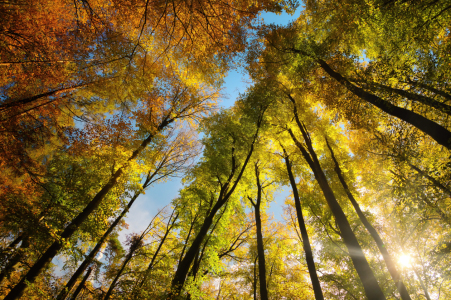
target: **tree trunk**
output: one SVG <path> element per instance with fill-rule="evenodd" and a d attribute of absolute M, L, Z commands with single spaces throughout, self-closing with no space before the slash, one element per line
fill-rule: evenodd
<path fill-rule="evenodd" d="M 97 243 L 96 245 L 78 268 L 66 285 L 61 291 L 58 295 L 56 299 L 61 300 L 65 299 L 68 294 L 75 284 L 79 276 L 85 271 L 88 266 L 94 259 L 97 254 L 111 233 L 119 223 L 125 216 L 137 198 L 141 195 L 141 191 L 137 192 L 136 191 L 134 195 L 130 200 L 126 208 L 122 212 L 115 220 Z M 158 172 L 158 169 L 151 173 L 149 172 L 145 181 L 142 186 L 143 190 L 147 188 L 152 182 L 152 180 Z"/>
<path fill-rule="evenodd" d="M 73 300 L 76 300 L 77 297 L 84 287 L 86 282 L 90 275 L 92 271 L 92 267 L 90 267 L 86 273 L 83 279 L 75 291 L 72 297 Z"/>
<path fill-rule="evenodd" d="M 226 205 L 221 214 L 216 220 L 209 233 L 209 237 L 207 238 L 203 244 L 202 249 L 199 248 L 199 251 L 196 256 L 192 265 L 190 272 L 188 273 L 188 277 L 192 276 L 195 281 L 197 275 L 200 268 L 200 265 L 203 259 L 205 252 L 207 246 L 210 240 L 211 236 L 215 230 L 226 210 L 227 204 Z M 188 294 L 187 300 L 188 300 L 192 299 L 191 294 Z M 208 270 L 205 270 L 203 275 L 206 275 L 208 272 Z M 219 253 L 218 257 L 220 258 L 221 256 Z"/>
<path fill-rule="evenodd" d="M 201 258 L 202 260 L 202 254 L 200 250 L 195 257 L 191 270 L 188 275 L 188 277 L 192 276 L 193 278 L 194 281 L 195 279 L 197 274 L 200 266 Z M 186 299 L 188 300 L 191 300 L 192 298 L 190 293 L 189 292 Z M 204 246 L 203 251 L 205 248 Z M 208 243 L 208 238 L 207 241 Z M 205 247 L 205 244 L 204 245 Z"/>
<path fill-rule="evenodd" d="M 2 285 L 5 279 L 9 278 L 10 274 L 15 271 L 15 270 L 25 258 L 25 252 L 29 247 L 29 236 L 28 236 L 23 233 L 13 241 L 10 246 L 14 244 L 18 240 L 22 240 L 22 243 L 9 260 L 3 269 L 0 274 L 0 286 Z"/>
<path fill-rule="evenodd" d="M 258 261 L 258 265 L 260 288 L 260 300 L 268 300 L 268 295 L 266 277 L 266 267 L 264 249 L 262 231 L 261 213 L 260 212 L 262 193 L 262 186 L 260 182 L 258 166 L 259 165 L 255 164 L 255 172 L 257 188 L 257 198 L 255 204 L 249 196 L 249 199 L 254 209 L 256 224 L 257 245 Z"/>
<path fill-rule="evenodd" d="M 258 258 L 258 255 L 257 255 L 254 261 L 253 270 L 253 299 L 256 300 L 257 300 L 257 270 L 256 266 Z"/>
<path fill-rule="evenodd" d="M 397 270 L 394 262 L 392 258 L 384 244 L 380 236 L 374 227 L 370 223 L 365 216 L 356 200 L 352 194 L 344 178 L 343 174 L 336 158 L 333 151 L 326 137 L 326 143 L 331 153 L 331 155 L 335 165 L 335 171 L 348 197 L 361 221 L 376 243 L 383 257 L 388 270 L 391 276 L 394 281 L 399 292 L 403 300 L 412 300 L 403 282 L 400 278 L 400 275 Z"/>
<path fill-rule="evenodd" d="M 320 59 L 316 59 L 325 72 L 327 73 L 354 94 L 360 98 L 377 107 L 383 111 L 408 123 L 414 126 L 428 135 L 441 145 L 451 150 L 451 132 L 442 126 L 412 111 L 394 105 L 387 101 L 356 86 L 350 82 L 340 74 L 336 72 L 324 61 Z"/>
<path fill-rule="evenodd" d="M 261 218 L 260 213 L 260 207 L 259 204 L 255 210 L 256 223 L 257 239 L 258 261 L 259 276 L 260 286 L 260 296 L 261 300 L 268 300 L 268 295 L 266 279 L 266 272 L 264 252 L 262 232 Z"/>
<path fill-rule="evenodd" d="M 442 220 L 443 221 L 450 225 L 451 225 L 451 218 L 447 216 L 447 214 L 441 210 L 441 209 L 436 203 L 432 203 L 429 198 L 423 192 L 419 191 L 418 192 L 418 198 L 420 199 L 428 206 L 432 209 L 435 210 Z M 393 175 L 397 177 L 405 183 L 405 185 L 411 187 L 411 189 L 415 190 L 416 186 L 412 186 L 411 182 L 409 181 L 400 174 L 398 174 L 392 170 L 389 171 L 393 174 Z"/>
<path fill-rule="evenodd" d="M 167 227 L 165 233 L 152 257 L 151 261 L 148 266 L 141 281 L 138 286 L 138 289 L 142 287 L 151 271 L 155 263 L 155 261 L 167 237 L 174 226 L 175 222 L 178 218 L 179 215 L 178 212 L 174 218 L 172 218 L 172 214 L 168 222 L 168 226 Z"/>
<path fill-rule="evenodd" d="M 436 109 L 446 114 L 451 115 L 451 106 L 438 101 L 432 98 L 414 93 L 401 89 L 394 88 L 378 83 L 362 81 L 370 85 L 368 86 L 373 86 L 378 87 L 386 91 L 397 94 L 412 101 L 421 103 L 428 106 Z"/>
<path fill-rule="evenodd" d="M 451 218 L 444 212 L 441 209 L 435 202 L 435 204 L 431 202 L 428 196 L 423 193 L 420 192 L 419 194 L 419 198 L 425 202 L 425 204 L 434 210 L 435 210 L 442 220 L 450 225 L 451 225 Z"/>
<path fill-rule="evenodd" d="M 69 92 L 76 89 L 88 86 L 92 84 L 98 83 L 100 82 L 107 81 L 114 78 L 114 75 L 113 77 L 105 78 L 104 79 L 90 82 L 75 84 L 72 85 L 67 87 L 61 88 L 32 96 L 18 100 L 15 100 L 0 104 L 0 111 L 16 106 L 21 105 L 28 104 L 43 98 L 46 98 L 51 96 L 55 96 L 60 93 L 67 92 Z M 54 99 L 57 100 L 59 99 Z"/>
<path fill-rule="evenodd" d="M 377 107 L 383 111 L 408 123 L 419 129 L 432 138 L 441 145 L 451 150 L 451 132 L 442 126 L 414 112 L 394 105 L 377 96 L 363 90 L 363 89 L 356 86 L 337 72 L 336 72 L 323 60 L 310 55 L 304 51 L 297 49 L 291 48 L 291 51 L 311 58 L 315 61 L 320 64 L 321 68 L 333 78 L 355 95 L 367 102 Z"/>
<path fill-rule="evenodd" d="M 86 269 L 89 265 L 95 258 L 95 257 L 111 233 L 123 218 L 124 217 L 140 194 L 140 192 L 135 194 L 129 202 L 127 206 L 122 212 L 115 220 L 97 243 L 96 245 L 82 263 L 77 269 L 65 286 L 58 295 L 56 299 L 61 300 L 65 299 L 67 295 L 73 287 L 79 277 Z"/>
<path fill-rule="evenodd" d="M 0 111 L 3 110 L 13 107 L 30 103 L 38 100 L 42 98 L 45 98 L 56 95 L 63 92 L 68 92 L 78 88 L 80 88 L 88 85 L 92 83 L 85 83 L 81 84 L 77 84 L 64 88 L 62 88 L 39 94 L 30 97 L 1 104 L 0 105 Z"/>
<path fill-rule="evenodd" d="M 119 271 L 116 275 L 111 284 L 105 296 L 104 300 L 108 300 L 110 297 L 115 287 L 118 280 L 122 274 L 126 266 L 130 260 L 131 260 L 136 249 L 132 246 L 124 261 Z"/>
<path fill-rule="evenodd" d="M 408 83 L 412 85 L 420 87 L 425 89 L 438 95 L 439 95 L 448 100 L 451 100 L 451 95 L 447 93 L 446 92 L 435 88 L 431 86 L 417 81 L 413 81 L 409 79 L 408 78 Z"/>
<path fill-rule="evenodd" d="M 214 216 L 219 209 L 224 205 L 227 199 L 218 199 L 217 203 L 206 218 L 192 244 L 188 250 L 185 256 L 181 261 L 178 266 L 171 284 L 171 291 L 167 299 L 172 299 L 178 297 L 182 289 L 191 265 L 199 251 L 201 244 L 207 233 L 213 221 Z"/>
<path fill-rule="evenodd" d="M 424 295 L 427 300 L 431 300 L 429 293 L 426 286 L 423 281 L 421 277 L 418 273 L 417 269 L 414 266 L 413 268 L 414 272 L 417 277 L 418 277 L 419 281 L 424 293 Z"/>
<path fill-rule="evenodd" d="M 299 195 L 294 176 L 292 172 L 291 164 L 287 152 L 283 147 L 284 157 L 285 161 L 289 178 L 293 193 L 299 226 L 300 228 L 304 251 L 305 253 L 307 265 L 315 296 L 315 300 L 322 300 L 324 299 L 320 283 L 317 274 L 313 256 L 307 230 L 304 222 L 301 204 Z"/>
<path fill-rule="evenodd" d="M 77 231 L 79 227 L 100 204 L 109 191 L 116 185 L 118 180 L 128 165 L 127 163 L 121 167 L 111 176 L 109 180 L 89 203 L 82 212 L 77 215 L 65 229 L 58 240 L 54 242 L 40 258 L 35 263 L 28 272 L 22 279 L 6 296 L 3 300 L 11 300 L 20 298 L 27 286 L 27 282 L 33 284 L 37 277 L 58 253 L 63 245 L 62 241 L 68 239 Z M 151 141 L 154 135 L 155 134 L 150 134 L 132 154 L 128 161 L 129 162 L 135 160 L 137 157 Z M 174 120 L 166 117 L 162 123 L 157 128 L 156 132 L 160 132 L 162 130 Z"/>
<path fill-rule="evenodd" d="M 435 186 L 440 189 L 449 196 L 451 197 L 451 190 L 450 190 L 437 180 L 431 176 L 425 171 L 424 171 L 412 164 L 406 161 L 408 165 L 422 176 L 426 178 Z"/>
<path fill-rule="evenodd" d="M 181 260 L 183 259 L 185 250 L 194 227 L 196 221 L 199 215 L 199 213 L 197 212 L 191 224 L 190 223 L 190 228 L 188 232 L 187 236 L 184 242 L 184 243 L 180 256 L 178 260 L 178 264 L 180 264 Z"/>
<path fill-rule="evenodd" d="M 379 300 L 386 299 L 375 277 L 352 229 L 342 209 L 329 185 L 312 145 L 310 138 L 304 126 L 300 121 L 297 112 L 296 104 L 291 96 L 288 96 L 293 103 L 293 110 L 296 122 L 303 136 L 307 149 L 296 139 L 291 129 L 288 130 L 295 144 L 299 149 L 312 170 L 317 181 L 320 186 L 330 209 L 333 214 L 341 232 L 341 235 L 351 257 L 354 266 L 362 282 L 366 295 L 369 300 Z"/>

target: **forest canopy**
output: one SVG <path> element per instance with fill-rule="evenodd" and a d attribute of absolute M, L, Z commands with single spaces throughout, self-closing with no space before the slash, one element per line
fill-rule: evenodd
<path fill-rule="evenodd" d="M 451 3 L 447 0 L 303 0 L 205 0 L 110 0 L 14 0 L 0 2 L 0 299 L 262 299 L 402 299 L 451 300 L 451 108 Z M 160 209 L 143 224 L 144 230 L 125 235 L 126 218 L 135 201 L 149 189 L 175 177 L 182 179 L 182 187 L 174 199 L 151 198 Z M 225 76 L 238 67 L 246 71 L 253 82 L 230 108 L 220 108 Z M 260 17 L 267 12 L 294 16 L 294 21 L 285 26 L 265 24 Z M 283 205 L 283 218 L 275 218 L 267 209 L 273 204 Z M 287 198 L 279 200 L 281 190 L 289 191 Z"/>

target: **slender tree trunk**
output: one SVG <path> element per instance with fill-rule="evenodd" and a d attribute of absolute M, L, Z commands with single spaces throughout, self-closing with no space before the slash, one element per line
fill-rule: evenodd
<path fill-rule="evenodd" d="M 25 253 L 29 247 L 29 236 L 24 236 L 25 234 L 23 233 L 17 238 L 11 244 L 15 243 L 18 240 L 22 240 L 22 243 L 12 256 L 13 257 L 9 258 L 7 263 L 3 269 L 0 274 L 0 286 L 2 285 L 5 279 L 9 278 L 10 274 L 14 272 L 16 268 L 17 267 L 24 261 L 25 257 Z"/>
<path fill-rule="evenodd" d="M 193 280 L 196 277 L 200 262 L 200 249 L 199 251 L 196 255 L 190 271 L 188 275 L 188 277 L 193 276 Z M 189 292 L 186 299 L 188 300 L 191 300 L 192 298 L 190 293 Z"/>
<path fill-rule="evenodd" d="M 58 253 L 63 245 L 62 241 L 68 239 L 77 231 L 79 227 L 100 204 L 111 189 L 116 186 L 118 180 L 126 169 L 128 165 L 128 162 L 135 160 L 143 150 L 151 141 L 154 135 L 155 134 L 150 134 L 132 154 L 127 163 L 121 167 L 111 176 L 109 180 L 97 194 L 89 203 L 82 212 L 77 215 L 65 229 L 58 240 L 54 242 L 40 258 L 35 263 L 28 272 L 22 279 L 6 296 L 3 300 L 11 300 L 20 298 L 27 286 L 27 282 L 33 283 L 37 277 Z M 166 117 L 162 123 L 157 128 L 156 132 L 160 132 L 162 130 L 174 120 Z"/>
<path fill-rule="evenodd" d="M 451 132 L 442 126 L 412 111 L 394 105 L 389 102 L 354 85 L 340 74 L 336 72 L 324 61 L 318 58 L 317 61 L 321 66 L 323 70 L 354 94 L 360 98 L 370 103 L 383 111 L 408 123 L 414 126 L 428 135 L 441 145 L 451 150 Z"/>
<path fill-rule="evenodd" d="M 258 257 L 258 253 L 254 261 L 253 272 L 254 277 L 253 278 L 253 294 L 254 300 L 257 300 L 257 266 L 256 268 Z"/>
<path fill-rule="evenodd" d="M 309 164 L 320 186 L 328 204 L 334 216 L 341 233 L 341 235 L 350 255 L 356 270 L 361 280 L 365 290 L 366 295 L 369 300 L 377 300 L 386 299 L 370 267 L 346 217 L 341 207 L 336 199 L 318 162 L 315 154 L 310 151 L 310 155 L 303 147 L 301 143 L 297 141 L 290 129 L 293 140 L 296 144 Z M 311 154 L 314 157 L 310 157 Z"/>
<path fill-rule="evenodd" d="M 111 284 L 105 296 L 104 300 L 108 300 L 111 296 L 114 289 L 118 280 L 122 274 L 125 268 L 128 263 L 133 257 L 133 255 L 135 251 L 137 248 L 133 247 L 133 245 L 132 245 L 130 250 L 125 259 L 119 271 L 116 275 Z"/>
<path fill-rule="evenodd" d="M 215 230 L 226 210 L 227 206 L 227 203 L 221 214 L 216 220 L 209 233 L 209 237 L 207 238 L 203 244 L 202 249 L 199 248 L 199 251 L 196 256 L 192 265 L 190 272 L 188 273 L 188 277 L 192 276 L 195 281 L 197 275 L 200 268 L 200 265 L 203 259 L 205 252 L 205 251 L 210 240 L 211 236 Z M 189 293 L 187 298 L 188 300 L 192 299 L 190 294 Z M 205 270 L 203 275 L 206 275 L 208 272 L 208 270 Z M 218 257 L 221 257 L 219 253 Z"/>
<path fill-rule="evenodd" d="M 399 292 L 403 300 L 412 300 L 403 282 L 400 278 L 400 275 L 396 268 L 395 262 L 393 260 L 376 229 L 372 226 L 363 213 L 358 203 L 352 194 L 344 178 L 343 174 L 336 158 L 333 151 L 326 137 L 326 143 L 331 153 L 331 155 L 335 165 L 335 171 L 348 197 L 361 221 L 376 243 L 383 257 L 388 270 L 391 276 L 394 281 Z"/>
<path fill-rule="evenodd" d="M 195 217 L 194 217 L 193 221 L 190 225 L 190 228 L 187 235 L 186 239 L 185 239 L 183 247 L 178 261 L 178 263 L 179 265 L 182 259 L 183 259 L 185 250 L 192 232 L 194 226 L 199 214 L 197 212 Z"/>
<path fill-rule="evenodd" d="M 65 299 L 68 294 L 75 284 L 79 276 L 85 271 L 88 266 L 94 259 L 97 254 L 109 236 L 115 228 L 125 216 L 134 203 L 137 198 L 141 195 L 141 191 L 137 192 L 136 191 L 134 195 L 130 200 L 126 208 L 122 212 L 115 220 L 97 243 L 96 245 L 78 268 L 66 285 L 61 291 L 58 295 L 56 299 L 61 300 Z M 156 175 L 159 169 L 158 168 L 152 173 L 148 173 L 147 177 L 142 186 L 143 190 L 147 188 L 153 181 L 152 180 Z"/>
<path fill-rule="evenodd" d="M 219 281 L 220 279 L 219 284 L 218 293 L 216 299 L 217 300 L 221 299 L 220 298 L 221 290 L 222 282 L 220 278 Z"/>
<path fill-rule="evenodd" d="M 86 273 L 84 277 L 79 285 L 75 291 L 72 297 L 73 300 L 76 300 L 77 297 L 84 287 L 86 282 L 89 277 L 91 273 L 93 268 L 91 266 Z"/>
<path fill-rule="evenodd" d="M 202 255 L 201 251 L 199 251 L 196 256 L 194 260 L 193 265 L 191 271 L 191 273 L 194 279 L 195 279 L 196 276 L 200 266 L 201 257 Z M 192 295 L 189 295 L 189 299 L 191 296 Z"/>
<path fill-rule="evenodd" d="M 192 265 L 191 270 L 189 273 L 188 277 L 192 276 L 195 281 L 197 275 L 200 268 L 200 265 L 202 261 L 205 249 L 208 244 L 209 240 L 209 238 L 207 238 L 201 249 L 196 256 Z M 188 298 L 191 299 L 191 295 L 189 295 Z M 212 234 L 213 230 L 209 232 Z"/>
<path fill-rule="evenodd" d="M 10 102 L 4 103 L 0 105 L 0 111 L 3 110 L 13 107 L 30 103 L 38 100 L 44 98 L 57 95 L 58 94 L 64 92 L 68 92 L 78 88 L 80 88 L 88 85 L 92 83 L 84 83 L 82 84 L 78 84 L 63 88 L 58 89 L 43 93 L 35 95 L 30 97 L 17 100 Z"/>
<path fill-rule="evenodd" d="M 266 272 L 264 252 L 263 242 L 262 229 L 260 210 L 260 205 L 257 205 L 255 208 L 256 227 L 257 235 L 257 240 L 258 262 L 259 277 L 260 287 L 260 296 L 261 300 L 268 300 L 268 295 L 266 279 Z"/>
<path fill-rule="evenodd" d="M 188 250 L 186 255 L 180 262 L 176 272 L 179 270 L 182 263 L 186 263 L 187 268 L 186 273 L 187 275 L 190 270 L 191 263 L 193 263 L 191 270 L 194 277 L 197 274 L 198 268 L 202 259 L 204 251 L 208 243 L 209 239 L 206 240 L 201 251 L 202 243 L 209 230 L 211 234 L 215 229 L 221 218 L 222 218 L 223 214 L 217 219 L 211 230 L 209 229 L 213 223 L 213 219 L 217 212 L 224 204 L 227 206 L 227 201 L 232 194 L 241 177 L 253 151 L 251 150 L 239 175 L 237 179 L 229 192 L 227 192 L 227 187 L 221 190 L 219 197 L 221 199 L 223 194 L 226 194 L 226 200 L 221 200 L 223 204 L 217 205 L 221 201 L 217 201 L 215 206 L 210 210 L 206 220 L 209 219 L 208 221 L 204 221 L 200 231 L 196 237 L 194 241 Z M 168 298 L 175 297 L 179 294 L 183 285 L 181 285 L 179 290 L 175 293 L 171 292 Z M 185 261 L 189 254 L 193 255 L 191 260 L 189 264 Z M 235 171 L 236 170 L 232 170 L 229 180 L 230 181 Z M 187 277 L 185 274 L 183 284 Z M 196 249 L 194 255 L 192 249 Z M 201 234 L 202 239 L 198 238 Z M 253 144 L 250 148 L 253 149 Z M 172 283 L 174 283 L 174 278 Z M 190 298 L 190 295 L 187 296 Z M 225 208 L 223 212 L 224 214 Z M 211 225 L 204 225 L 209 224 Z"/>
<path fill-rule="evenodd" d="M 252 198 L 248 197 L 254 209 L 255 218 L 256 222 L 257 250 L 258 256 L 258 265 L 260 288 L 260 296 L 261 300 L 268 300 L 268 295 L 266 277 L 266 267 L 264 250 L 262 230 L 261 214 L 260 211 L 262 195 L 262 185 L 260 182 L 259 174 L 260 174 L 257 163 L 255 165 L 255 171 L 257 190 L 257 198 L 255 203 Z"/>
<path fill-rule="evenodd" d="M 138 286 L 138 288 L 141 288 L 147 279 L 155 263 L 157 257 L 162 247 L 165 242 L 168 235 L 175 225 L 175 223 L 178 218 L 179 214 L 177 212 L 175 216 L 176 217 L 171 217 L 168 222 L 165 233 L 152 257 L 151 261 L 148 266 L 141 281 Z"/>
<path fill-rule="evenodd" d="M 429 197 L 425 195 L 422 193 L 420 193 L 419 198 L 423 200 L 426 204 L 428 206 L 432 209 L 436 211 L 436 212 L 440 217 L 443 221 L 451 225 L 451 218 L 444 212 L 441 209 L 436 203 L 432 203 L 429 198 Z"/>
<path fill-rule="evenodd" d="M 383 111 L 408 123 L 419 129 L 432 138 L 441 145 L 451 150 L 451 132 L 442 126 L 412 111 L 396 106 L 385 100 L 375 95 L 365 91 L 361 88 L 356 86 L 350 82 L 340 74 L 332 69 L 323 59 L 316 58 L 301 50 L 295 49 L 290 49 L 295 53 L 310 57 L 320 64 L 321 68 L 333 78 L 355 95 L 367 102 L 377 107 Z"/>
<path fill-rule="evenodd" d="M 417 86 L 423 88 L 443 97 L 444 98 L 448 100 L 451 100 L 451 95 L 441 90 L 435 88 L 431 86 L 417 81 L 413 81 L 409 79 L 408 78 L 408 83 L 412 85 Z"/>
<path fill-rule="evenodd" d="M 418 270 L 415 266 L 411 265 L 411 268 L 414 272 L 420 283 L 421 288 L 423 289 L 424 295 L 423 295 L 427 300 L 431 300 L 431 298 L 427 289 L 427 287 L 421 277 Z M 406 253 L 404 246 L 404 243 L 400 242 L 399 246 L 400 245 L 402 252 Z M 424 266 L 423 267 L 424 269 Z"/>
<path fill-rule="evenodd" d="M 369 86 L 375 86 L 392 93 L 394 93 L 406 98 L 412 101 L 418 102 L 428 106 L 436 109 L 446 114 L 451 115 L 451 106 L 438 101 L 432 98 L 414 93 L 405 90 L 394 88 L 381 84 L 372 82 L 368 83 L 365 81 Z"/>
<path fill-rule="evenodd" d="M 300 199 L 294 176 L 292 172 L 291 163 L 289 159 L 288 155 L 285 149 L 283 148 L 285 163 L 286 163 L 287 171 L 292 189 L 295 202 L 296 211 L 302 239 L 307 265 L 315 296 L 315 300 L 323 300 L 324 298 L 318 276 L 317 274 L 313 256 L 307 230 L 304 221 Z"/>
<path fill-rule="evenodd" d="M 22 243 L 19 248 L 14 250 L 6 265 L 2 270 L 0 274 L 0 286 L 1 286 L 5 277 L 9 277 L 11 273 L 15 271 L 16 267 L 20 265 L 21 262 L 25 261 L 25 255 L 26 249 L 28 249 L 30 244 L 29 242 L 31 237 L 29 232 L 25 231 L 18 235 L 16 239 L 11 242 L 7 249 L 14 249 L 22 240 Z M 36 223 L 39 224 L 43 220 L 45 216 L 48 211 L 52 206 L 48 206 L 45 210 L 40 213 Z"/>
<path fill-rule="evenodd" d="M 73 287 L 80 276 L 86 269 L 92 261 L 94 261 L 95 257 L 111 233 L 120 222 L 129 210 L 133 204 L 140 194 L 141 193 L 136 193 L 133 197 L 129 202 L 126 208 L 122 212 L 115 220 L 97 243 L 95 247 L 91 250 L 89 254 L 75 272 L 62 290 L 61 290 L 56 299 L 61 300 L 65 299 L 67 295 Z"/>
<path fill-rule="evenodd" d="M 431 176 L 425 171 L 424 171 L 412 164 L 406 161 L 408 165 L 422 176 L 426 178 L 435 186 L 440 189 L 447 194 L 449 195 L 447 196 L 451 196 L 451 190 L 450 190 L 437 180 Z"/>
<path fill-rule="evenodd" d="M 170 293 L 168 299 L 173 299 L 173 297 L 178 297 L 186 280 L 186 276 L 190 269 L 191 263 L 194 261 L 197 254 L 198 253 L 203 240 L 207 234 L 210 227 L 213 222 L 213 218 L 216 213 L 225 203 L 228 199 L 219 199 L 214 207 L 210 213 L 206 218 L 192 244 L 188 250 L 185 256 L 179 264 L 174 276 L 171 284 L 172 288 Z"/>
<path fill-rule="evenodd" d="M 421 286 L 423 290 L 425 298 L 428 300 L 431 300 L 429 293 L 426 286 L 423 281 L 421 277 L 418 273 L 417 269 L 414 266 L 413 268 L 414 272 L 418 278 Z"/>
<path fill-rule="evenodd" d="M 15 100 L 0 104 L 0 111 L 13 107 L 17 106 L 31 103 L 38 100 L 52 96 L 55 96 L 61 93 L 73 91 L 73 90 L 91 85 L 97 83 L 107 81 L 115 78 L 114 75 L 113 77 L 105 78 L 104 79 L 91 82 L 81 83 L 62 88 L 60 88 L 50 91 L 25 98 L 19 100 Z M 50 101 L 49 103 L 54 101 Z M 57 100 L 59 99 L 54 99 Z"/>
<path fill-rule="evenodd" d="M 366 295 L 369 300 L 379 300 L 386 299 L 375 277 L 352 229 L 342 209 L 329 185 L 326 177 L 321 167 L 318 159 L 313 147 L 309 136 L 304 125 L 300 122 L 295 101 L 290 95 L 289 97 L 293 104 L 293 110 L 296 122 L 303 136 L 307 150 L 296 138 L 290 128 L 288 131 L 295 144 L 299 149 L 312 170 L 317 181 L 321 188 L 329 207 L 333 214 L 341 232 L 341 235 L 351 257 L 354 266 L 362 282 Z"/>
<path fill-rule="evenodd" d="M 429 198 L 420 191 L 418 193 L 418 198 L 422 200 L 427 206 L 436 211 L 436 212 L 444 222 L 451 225 L 451 218 L 444 212 L 441 209 L 436 203 L 432 203 Z M 405 186 L 411 186 L 412 189 L 415 189 L 415 186 L 412 186 L 410 182 L 400 174 L 398 174 L 392 170 L 390 170 L 390 172 L 401 180 L 407 185 Z"/>

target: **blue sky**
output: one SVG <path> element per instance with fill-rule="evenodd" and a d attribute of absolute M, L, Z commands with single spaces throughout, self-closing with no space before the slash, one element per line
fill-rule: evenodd
<path fill-rule="evenodd" d="M 129 226 L 129 230 L 123 230 L 120 235 L 121 241 L 125 241 L 126 234 L 133 232 L 140 232 L 145 229 L 150 221 L 159 209 L 169 204 L 171 200 L 177 197 L 179 190 L 183 187 L 181 183 L 181 178 L 174 178 L 164 183 L 156 184 L 148 189 L 145 195 L 141 195 L 136 201 L 130 210 L 125 220 Z M 223 91 L 223 98 L 220 99 L 219 105 L 226 108 L 232 106 L 240 93 L 244 93 L 251 83 L 250 78 L 243 69 L 230 70 L 225 80 Z M 300 7 L 293 16 L 286 14 L 277 15 L 273 13 L 265 13 L 261 16 L 266 24 L 286 25 L 296 19 L 300 12 Z M 286 197 L 289 195 L 288 188 L 283 191 L 275 194 L 275 201 L 270 204 L 269 213 L 272 213 L 277 220 L 282 220 L 283 209 L 282 206 Z"/>

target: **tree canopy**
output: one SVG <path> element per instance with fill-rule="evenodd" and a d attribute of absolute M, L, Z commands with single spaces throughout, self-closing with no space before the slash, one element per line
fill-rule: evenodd
<path fill-rule="evenodd" d="M 290 0 L 223 1 L 91 0 L 39 0 L 30 2 L 18 0 L 0 3 L 0 224 L 0 299 L 317 299 L 438 299 L 451 299 L 451 102 L 451 6 L 449 1 L 337 0 L 299 2 Z M 150 188 L 174 177 L 181 178 L 182 187 L 165 208 L 156 199 L 152 205 L 161 208 L 146 220 L 142 231 L 125 235 L 126 218 L 135 201 Z M 226 74 L 238 66 L 248 73 L 253 83 L 229 108 L 218 108 Z M 262 13 L 299 14 L 288 26 L 268 25 L 261 21 Z M 283 216 L 274 216 L 269 207 L 283 206 Z"/>

